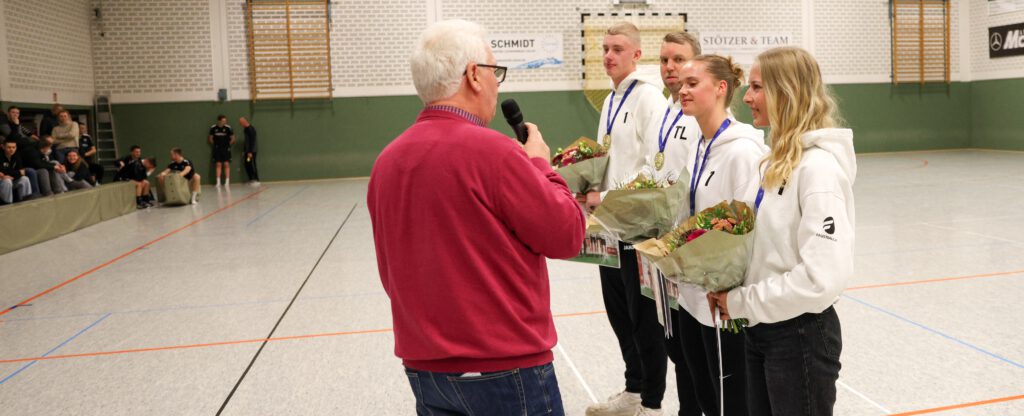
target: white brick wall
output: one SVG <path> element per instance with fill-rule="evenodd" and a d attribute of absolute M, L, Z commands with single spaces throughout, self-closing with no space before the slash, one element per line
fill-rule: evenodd
<path fill-rule="evenodd" d="M 30 1 L 4 0 L 2 4 L 4 8 L 2 30 L 7 50 L 3 52 L 7 58 L 6 83 L 3 87 L 3 100 L 53 103 L 53 94 L 57 93 L 57 100 L 64 103 L 82 105 L 91 104 L 94 87 L 94 79 L 90 40 L 87 36 L 91 14 L 88 0 L 38 0 Z"/>
<path fill-rule="evenodd" d="M 971 16 L 969 40 L 970 48 L 972 76 L 975 79 L 990 79 L 1019 78 L 1024 77 L 1024 56 L 1008 57 L 989 59 L 988 28 L 1019 23 L 1024 23 L 1024 11 L 989 16 L 988 6 L 987 2 L 979 1 L 971 1 L 970 12 Z"/>
<path fill-rule="evenodd" d="M 210 0 L 103 0 L 102 5 L 102 20 L 93 20 L 92 37 L 97 92 L 111 94 L 112 101 L 118 101 L 118 97 L 131 97 L 150 96 L 155 101 L 174 101 L 175 97 L 212 100 L 216 98 L 211 31 Z"/>

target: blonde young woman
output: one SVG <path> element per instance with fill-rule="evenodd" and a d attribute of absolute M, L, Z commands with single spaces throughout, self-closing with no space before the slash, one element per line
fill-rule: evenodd
<path fill-rule="evenodd" d="M 715 55 L 700 55 L 687 63 L 682 72 L 682 85 L 679 94 L 683 112 L 695 118 L 702 134 L 691 146 L 687 168 L 690 174 L 690 216 L 723 201 L 743 201 L 753 207 L 759 184 L 758 162 L 767 154 L 763 132 L 730 116 L 728 110 L 734 94 L 743 81 L 743 70 L 729 58 Z M 711 318 L 706 290 L 693 285 L 680 285 L 679 305 L 701 324 L 682 334 L 684 354 L 692 357 L 703 356 L 707 370 L 701 373 L 711 377 L 706 382 L 715 387 L 714 391 L 725 395 L 725 414 L 746 416 L 745 348 L 744 335 L 725 332 L 721 334 L 722 373 L 726 376 L 723 385 L 719 387 L 718 347 L 716 329 Z M 717 400 L 710 400 L 714 407 L 713 414 L 720 414 Z M 685 342 L 687 338 L 699 338 L 703 342 L 697 344 Z"/>
<path fill-rule="evenodd" d="M 743 98 L 752 110 L 755 126 L 771 128 L 771 153 L 762 163 L 763 177 L 759 194 L 753 257 L 743 286 L 726 292 L 709 295 L 709 300 L 721 309 L 724 319 L 747 318 L 752 325 L 746 329 L 746 349 L 750 415 L 831 415 L 836 397 L 836 383 L 840 369 L 841 333 L 839 319 L 833 306 L 852 275 L 855 213 L 852 187 L 857 170 L 851 130 L 837 127 L 836 107 L 823 84 L 818 64 L 810 54 L 799 48 L 788 47 L 769 50 L 759 55 L 751 70 L 750 87 Z"/>

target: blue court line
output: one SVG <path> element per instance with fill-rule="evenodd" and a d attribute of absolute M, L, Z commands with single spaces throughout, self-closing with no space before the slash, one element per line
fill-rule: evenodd
<path fill-rule="evenodd" d="M 46 357 L 59 349 L 73 340 L 98 324 L 111 315 L 111 313 L 107 313 L 99 319 L 77 333 L 42 355 L 42 357 Z M 26 364 L 14 372 L 2 379 L 0 379 L 0 386 L 39 361 L 37 359 L 36 361 L 32 361 Z"/>
<path fill-rule="evenodd" d="M 841 297 L 846 298 L 865 306 L 888 315 L 942 337 L 967 347 L 1021 369 L 1024 369 L 1024 364 L 1019 363 L 964 341 L 909 319 L 887 310 L 851 296 L 844 294 Z"/>
<path fill-rule="evenodd" d="M 266 211 L 265 211 L 247 223 L 247 226 L 251 225 L 256 222 L 264 216 L 268 214 L 276 209 L 296 196 L 300 193 L 309 188 L 309 186 L 307 185 L 290 196 L 286 198 Z"/>

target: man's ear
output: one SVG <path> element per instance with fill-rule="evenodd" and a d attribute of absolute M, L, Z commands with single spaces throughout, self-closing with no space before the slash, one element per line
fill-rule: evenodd
<path fill-rule="evenodd" d="M 478 92 L 483 89 L 482 85 L 479 80 L 478 75 L 478 65 L 472 62 L 467 65 L 466 70 L 466 78 L 468 85 L 473 91 Z"/>

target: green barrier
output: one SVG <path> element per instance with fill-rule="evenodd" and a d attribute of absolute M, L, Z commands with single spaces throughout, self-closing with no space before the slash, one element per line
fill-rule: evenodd
<path fill-rule="evenodd" d="M 69 192 L 58 195 L 0 207 L 0 249 L 0 255 L 61 236 L 86 227 L 135 211 L 134 185 L 129 182 L 118 182 L 84 190 Z"/>

